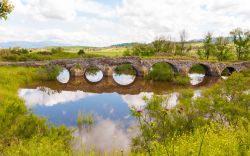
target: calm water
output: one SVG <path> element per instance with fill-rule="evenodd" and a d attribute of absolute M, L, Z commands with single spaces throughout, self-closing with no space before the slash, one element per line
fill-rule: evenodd
<path fill-rule="evenodd" d="M 68 70 L 64 70 L 58 77 L 58 81 L 50 82 L 44 82 L 23 88 L 19 90 L 19 95 L 25 102 L 28 107 L 36 114 L 43 117 L 46 117 L 50 123 L 57 125 L 61 125 L 63 124 L 69 127 L 77 127 L 77 119 L 80 112 L 85 115 L 92 114 L 95 120 L 92 131 L 83 135 L 80 131 L 77 133 L 82 135 L 80 142 L 93 144 L 100 150 L 108 149 L 115 146 L 119 148 L 127 149 L 129 146 L 129 137 L 134 135 L 135 131 L 131 129 L 136 121 L 130 116 L 130 108 L 134 107 L 139 108 L 143 108 L 146 104 L 142 98 L 145 97 L 151 98 L 154 94 L 169 95 L 170 97 L 168 103 L 169 108 L 174 107 L 178 102 L 178 90 L 183 87 L 167 83 L 146 81 L 131 75 L 121 75 L 115 74 L 111 77 L 107 78 L 99 71 L 94 74 L 86 73 L 84 78 L 70 78 Z M 190 74 L 189 76 L 191 80 L 190 85 L 185 88 L 194 88 L 196 91 L 195 97 L 200 96 L 199 88 L 203 86 L 208 86 L 214 84 L 219 79 L 205 77 L 204 75 L 198 74 Z M 105 145 L 101 143 L 106 142 Z"/>

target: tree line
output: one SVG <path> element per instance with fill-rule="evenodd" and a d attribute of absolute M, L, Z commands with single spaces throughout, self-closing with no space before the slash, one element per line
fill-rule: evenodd
<path fill-rule="evenodd" d="M 243 30 L 240 28 L 236 28 L 230 32 L 231 37 L 221 37 L 223 36 L 218 37 L 213 40 L 212 33 L 208 32 L 203 41 L 203 45 L 202 47 L 198 49 L 197 53 L 201 58 L 205 58 L 208 60 L 211 56 L 215 56 L 220 61 L 229 59 L 231 55 L 235 54 L 236 55 L 238 60 L 245 60 L 249 59 L 250 55 L 250 31 L 248 30 Z"/>
<path fill-rule="evenodd" d="M 230 36 L 228 37 L 218 36 L 220 37 L 213 37 L 212 33 L 208 32 L 202 40 L 201 46 L 193 46 L 193 42 L 187 41 L 187 34 L 185 30 L 180 32 L 180 42 L 175 42 L 171 40 L 171 37 L 166 38 L 164 37 L 157 38 L 156 40 L 149 44 L 137 43 L 133 44 L 133 46 L 124 52 L 124 56 L 152 56 L 159 55 L 164 54 L 162 55 L 172 56 L 176 55 L 181 56 L 189 56 L 192 50 L 199 58 L 204 59 L 216 58 L 220 61 L 226 60 L 230 60 L 236 58 L 239 60 L 248 60 L 250 57 L 250 30 L 244 30 L 240 28 L 236 28 L 230 32 Z"/>

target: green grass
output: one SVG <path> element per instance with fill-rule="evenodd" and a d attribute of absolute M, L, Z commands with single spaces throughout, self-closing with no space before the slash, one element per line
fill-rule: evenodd
<path fill-rule="evenodd" d="M 46 120 L 35 116 L 34 114 L 27 109 L 23 101 L 18 97 L 17 93 L 19 88 L 28 84 L 30 84 L 43 79 L 46 80 L 48 77 L 45 75 L 40 75 L 40 71 L 45 69 L 34 68 L 14 67 L 0 67 L 1 78 L 0 79 L 0 155 L 12 156 L 19 155 L 52 155 L 56 154 L 61 155 L 66 155 L 70 154 L 70 148 L 69 144 L 71 139 L 71 132 L 64 127 L 64 126 L 56 128 L 53 125 L 49 126 L 46 124 Z"/>

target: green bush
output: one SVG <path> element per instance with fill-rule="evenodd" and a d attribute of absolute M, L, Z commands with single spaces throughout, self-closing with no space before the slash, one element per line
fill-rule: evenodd
<path fill-rule="evenodd" d="M 78 52 L 78 55 L 84 55 L 85 53 L 84 49 L 80 49 Z"/>
<path fill-rule="evenodd" d="M 206 73 L 206 69 L 201 65 L 195 65 L 193 66 L 192 66 L 189 72 L 190 73 L 194 73 L 205 74 Z"/>
<path fill-rule="evenodd" d="M 58 48 L 53 48 L 51 49 L 51 53 L 55 54 L 58 53 L 63 53 L 64 51 L 64 49 L 60 47 L 56 47 Z"/>
<path fill-rule="evenodd" d="M 250 155 L 250 124 L 249 104 L 250 96 L 249 92 L 250 86 L 250 69 L 241 73 L 234 73 L 226 80 L 208 89 L 204 89 L 202 92 L 202 96 L 195 99 L 193 97 L 194 94 L 192 90 L 186 90 L 179 92 L 179 101 L 178 105 L 170 109 L 167 104 L 169 97 L 168 95 L 162 96 L 155 96 L 150 99 L 145 99 L 147 105 L 142 109 L 133 108 L 131 111 L 133 116 L 137 119 L 140 132 L 132 141 L 132 152 L 140 154 L 142 153 L 152 155 L 226 155 Z"/>
<path fill-rule="evenodd" d="M 62 73 L 63 69 L 61 66 L 56 65 L 52 65 L 52 66 L 47 67 L 44 72 L 45 72 L 46 76 L 47 74 L 47 79 L 50 80 L 56 80 L 57 77 L 60 73 L 61 71 Z"/>
<path fill-rule="evenodd" d="M 170 65 L 166 63 L 158 63 L 154 65 L 148 75 L 147 78 L 148 79 L 156 81 L 165 81 L 172 82 L 174 79 L 174 71 L 171 65 Z"/>
<path fill-rule="evenodd" d="M 136 75 L 136 72 L 134 68 L 131 64 L 124 64 L 117 66 L 115 69 L 115 73 L 118 74 L 125 74 L 132 75 Z"/>
<path fill-rule="evenodd" d="M 183 86 L 191 84 L 190 83 L 190 78 L 187 76 L 183 76 L 177 75 L 174 80 L 174 84 L 175 83 L 179 85 L 183 85 Z"/>
<path fill-rule="evenodd" d="M 92 75 L 96 75 L 98 71 L 99 73 L 100 69 L 94 66 L 92 66 L 90 67 L 86 70 L 86 73 Z"/>

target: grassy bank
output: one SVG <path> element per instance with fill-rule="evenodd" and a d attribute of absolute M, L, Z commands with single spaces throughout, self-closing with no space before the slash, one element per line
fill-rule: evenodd
<path fill-rule="evenodd" d="M 23 101 L 18 97 L 17 92 L 20 87 L 37 81 L 44 80 L 48 79 L 48 75 L 42 74 L 41 76 L 39 71 L 44 69 L 27 68 L 17 67 L 0 67 L 1 78 L 0 79 L 0 155 L 10 156 L 21 155 L 68 155 L 70 152 L 69 144 L 71 139 L 71 132 L 64 127 L 56 127 L 46 125 L 46 120 L 35 116 L 34 114 L 27 109 Z"/>

